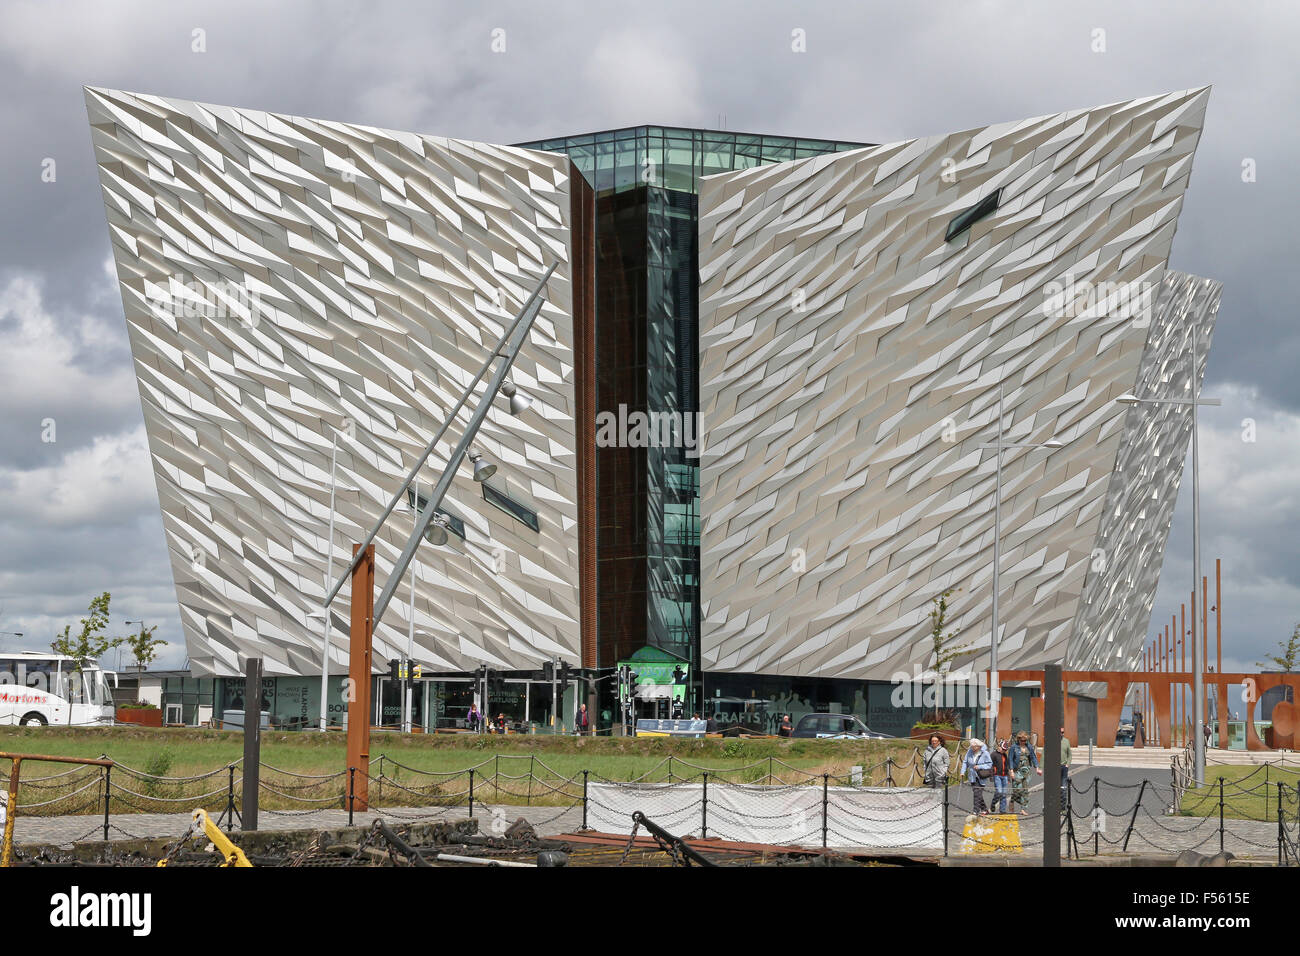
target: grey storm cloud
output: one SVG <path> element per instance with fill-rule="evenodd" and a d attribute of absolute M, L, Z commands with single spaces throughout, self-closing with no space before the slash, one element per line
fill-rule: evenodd
<path fill-rule="evenodd" d="M 0 124 L 0 370 L 5 408 L 0 423 L 0 529 L 8 546 L 0 560 L 0 628 L 34 632 L 77 619 L 92 592 L 114 590 L 114 618 L 151 616 L 174 646 L 165 663 L 180 664 L 184 653 L 119 300 L 104 267 L 110 252 L 81 89 L 87 84 L 499 143 L 645 123 L 734 129 L 884 142 L 1211 84 L 1214 88 L 1171 265 L 1220 280 L 1225 288 L 1205 390 L 1226 395 L 1225 408 L 1208 419 L 1204 456 L 1205 566 L 1224 556 L 1232 639 L 1242 664 L 1258 659 L 1300 619 L 1299 513 L 1285 482 L 1300 464 L 1300 336 L 1292 306 L 1300 296 L 1294 223 L 1300 187 L 1290 170 L 1300 134 L 1292 120 L 1300 103 L 1294 51 L 1300 48 L 1300 8 L 1269 3 L 995 3 L 877 4 L 749 2 L 568 3 L 66 2 L 7 1 L 0 10 Z M 1189 480 L 1185 479 L 1154 617 L 1161 621 L 1190 585 Z M 1255 443 L 1238 437 L 1245 417 L 1261 423 Z M 56 422 L 57 440 L 41 440 L 45 420 Z"/>

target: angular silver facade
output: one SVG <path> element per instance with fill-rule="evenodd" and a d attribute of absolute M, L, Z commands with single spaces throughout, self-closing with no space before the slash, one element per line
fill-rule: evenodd
<path fill-rule="evenodd" d="M 190 661 L 197 673 L 235 674 L 242 654 L 263 656 L 269 673 L 319 673 L 322 636 L 316 612 L 324 594 L 332 436 L 337 428 L 349 433 L 339 444 L 335 573 L 367 530 L 547 265 L 561 262 L 545 291 L 547 302 L 515 366 L 514 380 L 537 401 L 518 419 L 496 407 L 481 430 L 477 446 L 501 467 L 491 484 L 537 513 L 538 532 L 487 503 L 465 468 L 443 505 L 467 531 L 444 548 L 422 547 L 415 564 L 416 657 L 435 670 L 470 670 L 479 664 L 530 669 L 549 657 L 580 658 L 570 161 L 554 154 L 91 88 L 87 105 Z M 405 580 L 376 631 L 375 660 L 405 652 L 410 591 Z M 382 584 L 411 527 L 411 515 L 398 511 L 377 540 L 377 578 Z M 333 660 L 347 659 L 347 588 L 332 609 Z M 426 493 L 464 427 L 464 414 L 422 473 Z"/>
<path fill-rule="evenodd" d="M 952 623 L 974 647 L 966 664 L 989 665 L 995 454 L 978 446 L 993 439 L 999 384 L 1005 387 L 1007 441 L 1065 441 L 1065 448 L 1007 453 L 1003 470 L 1000 667 L 1033 667 L 1065 657 L 1120 454 L 1134 413 L 1114 400 L 1137 387 L 1147 362 L 1150 298 L 1162 280 L 1209 92 L 1195 90 L 706 178 L 700 194 L 701 426 L 705 436 L 701 481 L 702 662 L 705 670 L 880 680 L 930 666 L 927 614 L 934 596 L 955 587 Z M 948 242 L 951 220 L 1000 189 L 997 209 Z M 1175 439 L 1161 443 L 1175 472 L 1184 452 Z M 1157 521 L 1145 519 L 1141 540 L 1154 540 Z"/>
<path fill-rule="evenodd" d="M 1139 666 L 1191 435 L 1191 406 L 1136 404 L 1126 414 L 1123 437 L 1071 639 L 1067 664 L 1074 669 L 1116 670 Z M 1134 391 L 1137 398 L 1189 399 L 1192 393 L 1192 337 L 1195 332 L 1198 359 L 1195 377 L 1197 390 L 1204 379 L 1222 288 L 1219 282 L 1169 270 L 1163 280 L 1152 314 L 1151 327 Z"/>

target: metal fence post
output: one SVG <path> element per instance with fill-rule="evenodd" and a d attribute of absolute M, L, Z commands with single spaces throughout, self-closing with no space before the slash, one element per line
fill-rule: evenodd
<path fill-rule="evenodd" d="M 944 856 L 946 857 L 949 852 L 949 781 L 945 776 L 943 798 L 944 840 Z"/>
<path fill-rule="evenodd" d="M 708 798 L 708 773 L 704 771 L 703 776 L 702 820 L 701 839 L 707 838 L 707 820 Z"/>
<path fill-rule="evenodd" d="M 581 829 L 584 831 L 588 829 L 588 770 L 584 769 L 583 774 L 582 820 L 582 824 Z"/>
<path fill-rule="evenodd" d="M 1219 831 L 1220 853 L 1224 853 L 1224 796 L 1223 791 L 1225 778 L 1221 775 L 1218 779 L 1219 785 Z"/>
<path fill-rule="evenodd" d="M 469 817 L 472 819 L 474 815 L 474 790 L 475 772 L 474 768 L 469 768 L 469 784 L 468 799 Z"/>
<path fill-rule="evenodd" d="M 1126 830 L 1123 846 L 1123 851 L 1127 852 L 1129 842 L 1142 801 L 1148 781 L 1144 778 L 1141 783 L 1140 791 L 1128 826 Z"/>
<path fill-rule="evenodd" d="M 828 844 L 828 798 L 829 772 L 823 774 L 823 796 L 822 807 L 823 813 L 822 836 L 822 845 L 825 849 Z"/>
<path fill-rule="evenodd" d="M 349 767 L 348 818 L 348 823 L 349 827 L 353 826 L 354 819 L 355 781 L 355 777 L 356 767 Z"/>
<path fill-rule="evenodd" d="M 104 767 L 104 810 L 103 837 L 106 842 L 109 838 L 109 823 L 111 784 L 111 766 Z"/>
<path fill-rule="evenodd" d="M 894 787 L 895 785 L 892 774 L 893 764 L 892 754 L 886 758 L 886 778 L 885 782 L 887 787 Z"/>
<path fill-rule="evenodd" d="M 772 787 L 774 778 L 773 775 L 773 757 L 769 754 L 769 764 L 768 785 Z"/>
<path fill-rule="evenodd" d="M 533 779 L 535 774 L 534 763 L 534 755 L 529 755 L 530 763 L 528 784 L 527 805 L 531 805 L 531 793 L 533 785 Z"/>
<path fill-rule="evenodd" d="M 258 816 L 260 783 L 261 727 L 263 670 L 263 659 L 258 657 L 249 657 L 245 663 L 245 708 L 243 738 L 242 810 L 240 824 L 242 831 L 254 831 L 258 829 Z"/>
<path fill-rule="evenodd" d="M 233 776 L 235 768 L 235 763 L 228 764 L 228 782 L 227 805 L 218 821 L 218 827 L 223 819 L 226 820 L 226 827 L 228 831 L 233 830 L 237 813 L 236 811 L 233 782 Z"/>
<path fill-rule="evenodd" d="M 1287 838 L 1287 831 L 1282 822 L 1282 789 L 1285 785 L 1279 779 L 1278 786 L 1278 866 L 1282 866 L 1282 848 Z"/>
<path fill-rule="evenodd" d="M 1094 834 L 1094 856 L 1099 855 L 1099 839 L 1098 812 L 1100 808 L 1099 797 L 1099 778 L 1094 777 L 1093 792 L 1094 800 L 1092 826 Z"/>

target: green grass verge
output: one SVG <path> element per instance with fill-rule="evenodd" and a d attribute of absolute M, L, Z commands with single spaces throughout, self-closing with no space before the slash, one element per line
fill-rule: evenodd
<path fill-rule="evenodd" d="M 898 786 L 918 783 L 913 768 L 918 742 L 750 739 L 592 738 L 533 736 L 408 735 L 374 732 L 371 739 L 372 771 L 371 798 L 376 805 L 434 805 L 466 801 L 469 768 L 475 768 L 475 801 L 561 805 L 581 799 L 581 774 L 613 780 L 681 781 L 708 771 L 712 778 L 741 783 L 820 784 L 822 774 L 831 774 L 831 783 L 848 783 L 851 766 L 863 766 L 865 784 L 887 783 L 886 759 L 893 758 L 892 780 Z M 229 775 L 225 768 L 242 757 L 244 740 L 238 731 L 131 728 L 0 728 L 0 751 L 86 757 L 106 756 L 115 761 L 113 812 L 185 811 L 196 805 L 218 810 L 224 807 Z M 345 805 L 345 739 L 341 733 L 272 733 L 262 736 L 262 807 L 272 811 Z M 53 814 L 102 811 L 102 791 L 90 786 L 93 768 L 44 781 L 39 778 L 69 771 L 68 765 L 24 760 L 19 804 L 30 813 Z M 208 774 L 203 780 L 179 781 L 165 779 Z M 8 762 L 0 761 L 0 775 L 7 781 Z M 330 775 L 317 780 L 293 775 Z"/>
<path fill-rule="evenodd" d="M 1223 776 L 1223 814 L 1225 818 L 1276 822 L 1279 802 L 1277 783 L 1283 783 L 1289 792 L 1283 797 L 1283 809 L 1287 819 L 1292 821 L 1297 812 L 1296 786 L 1300 783 L 1300 768 L 1271 766 L 1233 766 L 1211 765 L 1206 767 L 1206 786 L 1187 790 L 1182 800 L 1180 814 L 1186 816 L 1218 817 L 1219 813 L 1220 795 L 1219 778 Z"/>

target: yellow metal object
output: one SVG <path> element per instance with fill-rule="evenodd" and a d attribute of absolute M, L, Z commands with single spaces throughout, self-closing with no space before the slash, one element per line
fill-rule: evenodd
<path fill-rule="evenodd" d="M 241 849 L 232 842 L 209 817 L 205 810 L 200 808 L 193 811 L 191 827 L 184 839 L 189 840 L 201 834 L 207 837 L 225 861 L 222 865 L 228 867 L 249 867 L 253 866 Z M 168 859 L 158 861 L 158 867 L 165 867 Z"/>
<path fill-rule="evenodd" d="M 3 830 L 2 846 L 0 844 L 0 867 L 8 868 L 12 864 L 14 824 L 18 809 L 18 797 L 21 767 L 23 760 L 46 762 L 79 764 L 111 769 L 114 762 L 106 758 L 97 759 L 35 754 L 0 752 L 0 760 L 7 759 L 11 761 L 8 791 L 4 803 L 4 812 L 0 814 Z M 107 824 L 104 831 L 107 839 Z"/>
<path fill-rule="evenodd" d="M 963 828 L 963 836 L 959 851 L 962 854 L 993 853 L 998 852 L 1023 852 L 1019 828 L 1019 817 L 1014 814 L 992 814 L 984 816 L 969 816 Z"/>

